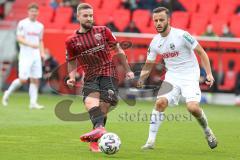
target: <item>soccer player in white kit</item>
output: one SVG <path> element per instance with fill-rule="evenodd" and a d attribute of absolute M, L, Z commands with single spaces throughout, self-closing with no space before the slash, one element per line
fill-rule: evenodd
<path fill-rule="evenodd" d="M 39 83 L 39 80 L 42 76 L 42 64 L 41 59 L 44 55 L 43 32 L 44 28 L 43 24 L 37 21 L 38 12 L 39 8 L 37 4 L 33 3 L 28 6 L 28 17 L 20 21 L 17 26 L 17 40 L 20 46 L 19 61 L 19 73 L 18 78 L 13 81 L 8 89 L 4 93 L 2 103 L 4 106 L 8 106 L 8 99 L 11 94 L 23 84 L 28 82 L 29 77 L 30 79 L 29 93 L 30 99 L 30 106 L 29 104 L 30 109 L 41 109 L 45 108 L 37 103 Z"/>
<path fill-rule="evenodd" d="M 142 87 L 144 82 L 149 75 L 152 68 L 155 62 L 156 57 L 159 53 L 164 60 L 167 71 L 165 77 L 165 81 L 171 84 L 173 88 L 169 93 L 162 95 L 158 95 L 155 105 L 155 107 L 152 112 L 150 125 L 149 130 L 149 135 L 148 139 L 146 143 L 141 149 L 153 149 L 159 127 L 162 122 L 162 117 L 164 116 L 164 112 L 167 106 L 173 104 L 177 105 L 181 94 L 186 100 L 186 105 L 189 112 L 196 118 L 203 130 L 205 134 L 208 144 L 211 149 L 217 147 L 217 140 L 209 126 L 206 116 L 203 111 L 199 106 L 199 104 L 201 97 L 201 92 L 199 86 L 199 80 L 200 76 L 199 65 L 196 57 L 194 51 L 199 55 L 204 68 L 207 74 L 206 79 L 206 83 L 211 87 L 214 82 L 210 66 L 209 59 L 206 53 L 203 49 L 193 37 L 187 32 L 183 30 L 171 27 L 170 24 L 169 12 L 167 8 L 159 7 L 153 10 L 153 18 L 154 24 L 158 33 L 153 39 L 149 47 L 148 52 L 147 59 L 145 64 L 141 72 L 140 78 L 137 84 L 138 87 Z"/>

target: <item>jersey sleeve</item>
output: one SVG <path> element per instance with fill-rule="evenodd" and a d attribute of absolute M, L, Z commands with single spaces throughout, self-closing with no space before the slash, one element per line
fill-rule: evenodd
<path fill-rule="evenodd" d="M 21 21 L 20 21 L 17 26 L 16 32 L 17 36 L 24 36 L 24 27 Z"/>
<path fill-rule="evenodd" d="M 116 38 L 113 34 L 110 29 L 106 27 L 106 36 L 107 42 L 113 42 L 111 43 L 115 42 L 116 43 L 117 42 Z"/>
<path fill-rule="evenodd" d="M 151 61 L 155 61 L 157 56 L 157 53 L 155 49 L 154 48 L 154 42 L 153 39 L 149 46 L 147 53 L 147 60 Z"/>
<path fill-rule="evenodd" d="M 193 37 L 187 32 L 183 32 L 185 33 L 182 35 L 184 43 L 185 43 L 186 47 L 188 47 L 188 48 L 193 50 L 194 49 L 195 49 L 198 44 L 197 40 Z"/>
<path fill-rule="evenodd" d="M 66 61 L 68 62 L 74 59 L 75 58 L 74 55 L 74 51 L 70 41 L 69 40 L 65 42 L 66 48 Z"/>

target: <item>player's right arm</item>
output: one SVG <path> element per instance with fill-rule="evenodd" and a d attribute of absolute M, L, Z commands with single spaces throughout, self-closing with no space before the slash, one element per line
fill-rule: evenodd
<path fill-rule="evenodd" d="M 72 45 L 73 44 L 69 41 L 71 40 L 67 40 L 65 44 L 66 46 L 66 59 L 68 66 L 69 79 L 67 80 L 67 84 L 69 87 L 73 87 L 75 85 L 75 81 L 77 80 L 75 80 L 77 69 L 77 67 L 76 58 L 74 58 L 75 54 L 74 56 L 74 51 Z"/>
<path fill-rule="evenodd" d="M 144 65 L 140 74 L 140 77 L 138 81 L 137 86 L 138 88 L 142 88 L 145 80 L 148 78 L 154 65 L 155 61 L 152 61 L 148 60 L 144 63 L 146 64 Z"/>
<path fill-rule="evenodd" d="M 76 60 L 73 60 L 68 62 L 68 67 L 69 79 L 67 81 L 67 85 L 71 87 L 73 87 L 75 84 L 76 79 L 75 81 L 76 74 L 77 70 L 76 72 L 77 65 L 76 64 Z"/>
<path fill-rule="evenodd" d="M 17 42 L 23 45 L 33 48 L 35 48 L 35 49 L 39 48 L 39 45 L 36 45 L 29 42 L 25 39 L 24 34 L 24 27 L 22 23 L 20 22 L 17 27 Z"/>
<path fill-rule="evenodd" d="M 153 47 L 154 43 L 154 41 L 152 41 L 150 45 L 148 50 L 147 59 L 144 66 L 143 66 L 142 70 L 140 74 L 140 77 L 137 83 L 137 87 L 140 88 L 142 88 L 145 80 L 148 78 L 154 65 L 157 55 L 157 53 L 154 49 Z"/>
<path fill-rule="evenodd" d="M 187 47 L 192 50 L 193 50 L 199 55 L 204 68 L 207 74 L 206 79 L 207 79 L 206 84 L 210 86 L 211 88 L 212 84 L 213 86 L 214 80 L 211 69 L 209 59 L 207 54 L 201 46 L 194 37 L 193 37 L 187 32 L 186 31 L 183 35 L 183 39 L 185 43 L 186 47 Z"/>

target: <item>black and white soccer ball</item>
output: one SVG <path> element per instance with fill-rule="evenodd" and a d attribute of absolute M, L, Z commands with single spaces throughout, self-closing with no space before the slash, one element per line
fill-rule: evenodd
<path fill-rule="evenodd" d="M 114 133 L 107 133 L 105 134 L 100 138 L 98 142 L 100 150 L 104 153 L 107 154 L 111 155 L 117 153 L 119 150 L 121 145 L 121 141 L 119 137 Z"/>

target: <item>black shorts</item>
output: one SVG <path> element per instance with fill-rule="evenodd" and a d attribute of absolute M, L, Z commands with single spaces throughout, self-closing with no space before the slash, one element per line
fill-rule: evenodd
<path fill-rule="evenodd" d="M 83 91 L 82 89 L 83 95 L 83 101 L 85 102 L 86 97 L 91 93 L 94 92 L 99 92 L 100 94 L 100 99 L 105 102 L 109 103 L 113 106 L 115 106 L 117 104 L 118 100 L 118 82 L 116 78 L 104 76 L 100 76 L 90 80 L 85 81 L 84 84 Z"/>

